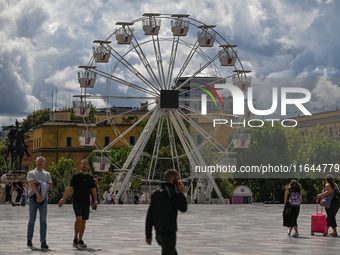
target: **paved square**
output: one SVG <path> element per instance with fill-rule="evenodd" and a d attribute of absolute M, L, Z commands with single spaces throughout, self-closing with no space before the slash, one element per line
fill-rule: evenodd
<path fill-rule="evenodd" d="M 262 204 L 242 205 L 189 205 L 188 212 L 184 214 L 180 213 L 178 218 L 179 230 L 177 236 L 177 250 L 180 255 L 199 254 L 206 255 L 243 254 L 340 254 L 340 237 L 324 237 L 319 234 L 311 237 L 310 232 L 311 213 L 315 213 L 315 205 L 302 205 L 298 221 L 300 237 L 296 238 L 288 237 L 286 228 L 282 226 L 282 213 L 283 205 L 266 205 Z M 49 251 L 42 252 L 40 248 L 39 235 L 39 225 L 38 214 L 35 231 L 32 250 L 26 246 L 26 236 L 28 217 L 28 206 L 23 207 L 6 205 L 0 205 L 0 254 L 86 254 L 90 255 L 99 254 L 130 254 L 147 255 L 160 254 L 160 248 L 153 239 L 152 247 L 146 244 L 144 231 L 146 211 L 149 205 L 106 205 L 100 204 L 97 211 L 92 211 L 86 229 L 84 239 L 88 246 L 87 250 L 78 250 L 72 246 L 74 217 L 72 205 L 64 205 L 63 209 L 53 205 L 48 205 L 48 219 L 47 242 L 50 247 Z M 336 219 L 340 222 L 339 214 Z"/>

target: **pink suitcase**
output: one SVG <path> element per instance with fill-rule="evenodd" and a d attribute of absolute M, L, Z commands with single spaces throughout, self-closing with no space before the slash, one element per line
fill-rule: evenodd
<path fill-rule="evenodd" d="M 311 221 L 311 235 L 314 235 L 314 233 L 323 233 L 325 236 L 326 234 L 326 225 L 327 227 L 326 215 L 323 215 L 322 212 L 322 199 L 321 202 L 321 213 L 318 212 L 318 197 L 317 200 L 317 205 L 316 214 L 312 214 Z"/>

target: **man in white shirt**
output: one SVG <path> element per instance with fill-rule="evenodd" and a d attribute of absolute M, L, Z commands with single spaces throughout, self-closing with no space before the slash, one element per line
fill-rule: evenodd
<path fill-rule="evenodd" d="M 146 203 L 146 199 L 144 194 L 142 192 L 141 195 L 141 203 L 144 204 Z"/>
<path fill-rule="evenodd" d="M 109 190 L 106 197 L 106 204 L 111 204 L 112 194 Z"/>
<path fill-rule="evenodd" d="M 38 186 L 42 184 L 45 186 L 48 185 L 48 190 L 52 190 L 52 182 L 51 178 L 50 173 L 44 170 L 43 168 L 45 164 L 45 158 L 40 156 L 36 160 L 36 168 L 28 173 L 27 178 L 29 185 L 28 195 L 29 197 L 29 218 L 27 234 L 27 246 L 32 247 L 32 240 L 34 232 L 34 228 L 36 217 L 37 212 L 39 209 L 40 219 L 40 240 L 42 249 L 48 249 L 48 245 L 46 243 L 47 223 L 46 225 L 47 211 L 47 204 L 48 202 L 46 196 L 44 194 L 44 200 L 42 195 L 39 191 Z"/>

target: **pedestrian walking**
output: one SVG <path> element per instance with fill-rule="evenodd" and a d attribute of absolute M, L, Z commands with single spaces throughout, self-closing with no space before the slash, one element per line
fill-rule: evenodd
<path fill-rule="evenodd" d="M 151 200 L 146 219 L 146 242 L 151 246 L 152 238 L 152 228 L 155 227 L 156 233 L 156 241 L 162 248 L 162 255 L 177 255 L 176 246 L 177 217 L 178 211 L 185 212 L 187 211 L 187 202 L 183 193 L 184 189 L 183 184 L 179 180 L 179 175 L 177 171 L 173 169 L 170 169 L 165 172 L 165 183 L 162 183 L 161 188 L 155 191 L 152 195 Z"/>
<path fill-rule="evenodd" d="M 334 200 L 334 194 L 335 190 L 339 190 L 339 189 L 338 185 L 334 182 L 334 177 L 331 175 L 327 175 L 325 179 L 326 183 L 325 184 L 324 191 L 316 196 L 318 197 L 327 196 L 331 195 L 331 200 L 329 208 L 325 208 L 327 216 L 326 221 L 327 219 L 327 226 L 324 235 L 327 235 L 330 227 L 333 229 L 333 233 L 329 234 L 331 236 L 337 236 L 337 230 L 336 215 L 339 209 L 340 205 L 339 201 Z"/>
<path fill-rule="evenodd" d="M 106 204 L 111 204 L 112 194 L 110 190 L 107 192 L 106 200 Z"/>
<path fill-rule="evenodd" d="M 141 203 L 144 204 L 146 203 L 146 198 L 144 194 L 142 192 L 141 195 Z"/>
<path fill-rule="evenodd" d="M 70 194 L 73 189 L 73 208 L 75 213 L 76 219 L 74 227 L 74 233 L 73 246 L 80 248 L 85 248 L 88 246 L 83 242 L 83 237 L 85 229 L 86 222 L 89 218 L 90 208 L 90 196 L 91 191 L 95 200 L 93 204 L 94 209 L 97 209 L 97 205 L 98 203 L 96 193 L 96 189 L 94 184 L 94 180 L 93 176 L 88 173 L 89 165 L 89 160 L 83 159 L 80 165 L 81 171 L 73 175 L 71 179 L 70 183 L 63 197 L 59 202 L 59 207 L 62 207 L 65 201 Z"/>
<path fill-rule="evenodd" d="M 139 202 L 139 197 L 137 193 L 136 193 L 134 197 L 134 204 L 138 204 Z"/>
<path fill-rule="evenodd" d="M 283 225 L 289 228 L 288 231 L 288 235 L 291 235 L 291 232 L 294 227 L 295 232 L 292 237 L 297 237 L 299 236 L 297 220 L 300 210 L 300 206 L 302 202 L 301 187 L 301 186 L 296 180 L 292 180 L 289 185 L 285 185 L 285 192 L 284 203 L 285 203 L 283 215 Z"/>
<path fill-rule="evenodd" d="M 40 156 L 36 158 L 36 168 L 33 170 L 28 172 L 27 179 L 29 186 L 28 194 L 29 198 L 29 219 L 27 233 L 27 246 L 32 247 L 32 242 L 34 231 L 34 227 L 36 219 L 37 212 L 39 209 L 40 219 L 40 240 L 42 249 L 49 249 L 48 245 L 46 244 L 47 224 L 47 208 L 48 200 L 47 198 L 48 194 L 48 190 L 52 190 L 52 182 L 50 174 L 42 168 L 45 166 L 45 158 Z"/>

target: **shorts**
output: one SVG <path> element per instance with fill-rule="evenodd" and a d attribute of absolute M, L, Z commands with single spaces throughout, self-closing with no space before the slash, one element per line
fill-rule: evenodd
<path fill-rule="evenodd" d="M 73 207 L 76 217 L 82 216 L 83 221 L 84 220 L 88 220 L 89 218 L 90 209 L 90 205 L 88 204 L 73 204 Z"/>

